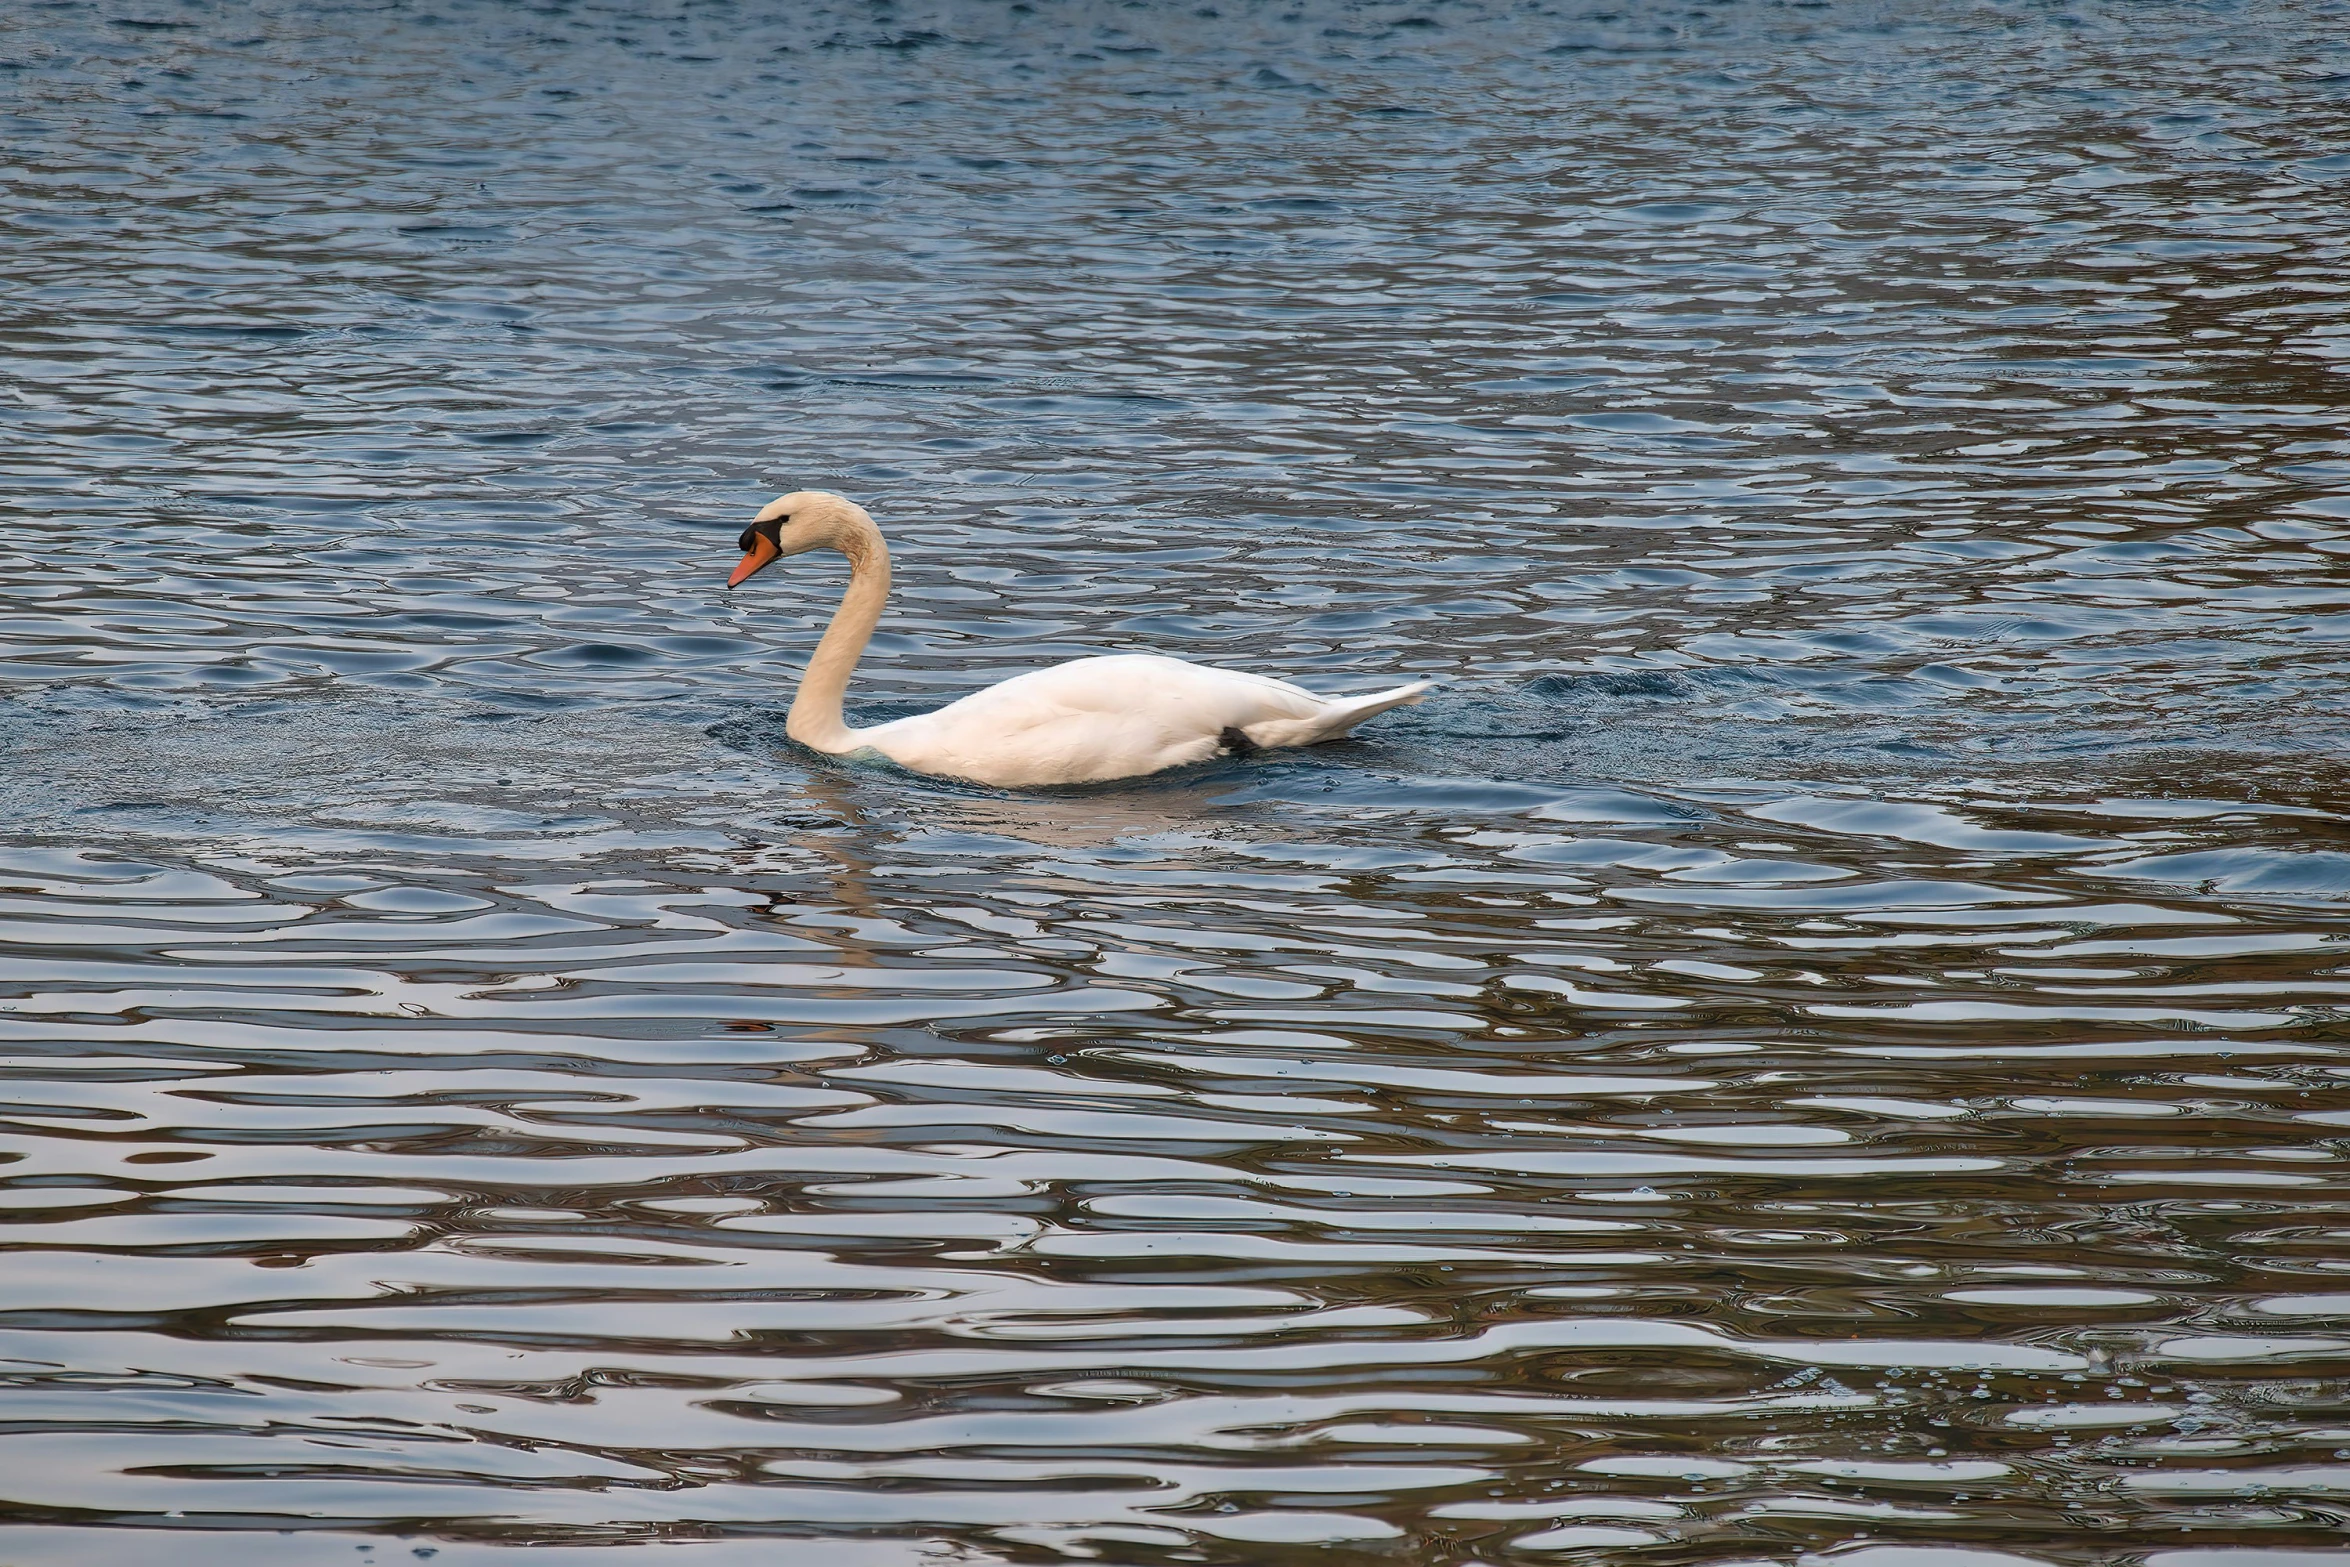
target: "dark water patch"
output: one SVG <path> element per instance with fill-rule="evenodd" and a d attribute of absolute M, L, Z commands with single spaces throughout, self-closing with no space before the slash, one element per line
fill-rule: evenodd
<path fill-rule="evenodd" d="M 1613 699 L 1650 700 L 1685 700 L 1698 694 L 1698 686 L 1689 678 L 1677 672 L 1620 672 L 1604 671 L 1580 674 L 1553 674 L 1538 676 L 1526 683 L 1523 689 L 1532 696 L 1588 703 Z"/>

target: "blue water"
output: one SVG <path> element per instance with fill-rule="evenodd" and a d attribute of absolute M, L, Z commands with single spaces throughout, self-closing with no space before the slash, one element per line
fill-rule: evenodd
<path fill-rule="evenodd" d="M 919 3 L 817 6 L 78 0 L 0 9 L 0 923 L 0 1558 L 16 1567 L 603 1562 L 631 1547 L 692 1567 L 1054 1563 L 2315 1567 L 2350 1520 L 2350 820 L 2350 441 L 2350 5 L 2182 4 Z M 1435 677 L 1440 693 L 1341 744 L 1074 792 L 991 791 L 812 757 L 783 737 L 782 710 L 843 577 L 815 556 L 722 590 L 750 511 L 800 486 L 854 495 L 890 533 L 899 587 L 851 706 L 896 715 L 1067 656 L 1149 648 L 1346 692 Z"/>

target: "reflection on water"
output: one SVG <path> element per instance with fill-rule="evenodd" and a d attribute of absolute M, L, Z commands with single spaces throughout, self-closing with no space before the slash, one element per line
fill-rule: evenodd
<path fill-rule="evenodd" d="M 2041 1562 L 2310 1563 L 2350 1516 L 2349 926 L 2341 687 L 2350 632 L 2350 448 L 2339 437 L 2350 68 L 2339 6 L 1404 4 L 688 6 L 61 2 L 0 14 L 7 348 L 0 1053 L 1 1558 L 33 1564 L 589 1561 L 612 1544 L 670 1542 L 684 1563 L 1766 1561 L 1918 1567 L 1928 1546 Z M 859 687 L 871 713 L 910 709 L 1057 657 L 1146 646 L 1353 690 L 1427 671 L 1447 689 L 1342 745 L 1113 788 L 1013 795 L 814 761 L 783 741 L 779 707 L 839 579 L 811 560 L 717 591 L 746 510 L 799 484 L 866 498 L 900 546 L 901 593 Z"/>

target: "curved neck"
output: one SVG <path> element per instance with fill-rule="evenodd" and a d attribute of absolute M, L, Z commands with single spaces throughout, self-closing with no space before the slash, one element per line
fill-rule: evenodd
<path fill-rule="evenodd" d="M 805 669 L 787 718 L 786 734 L 818 751 L 840 755 L 860 745 L 858 733 L 847 726 L 842 715 L 842 699 L 852 673 L 881 617 L 890 586 L 889 550 L 869 520 L 860 528 L 848 529 L 832 542 L 849 561 L 852 575 L 842 600 Z"/>

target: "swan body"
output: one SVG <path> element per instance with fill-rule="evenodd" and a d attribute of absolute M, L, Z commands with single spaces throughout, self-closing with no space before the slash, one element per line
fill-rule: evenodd
<path fill-rule="evenodd" d="M 888 551 L 877 527 L 863 509 L 835 494 L 802 490 L 764 507 L 742 538 L 745 555 L 728 582 L 731 587 L 782 556 L 818 548 L 836 548 L 851 564 L 851 582 L 802 678 L 785 727 L 792 738 L 831 755 L 874 753 L 912 771 L 1000 786 L 1067 784 L 1135 777 L 1231 754 L 1305 745 L 1343 736 L 1367 717 L 1424 699 L 1428 681 L 1361 696 L 1328 698 L 1275 679 L 1145 653 L 1085 658 L 1008 679 L 931 712 L 861 729 L 845 724 L 840 705 L 850 674 L 878 622 L 889 589 Z"/>

